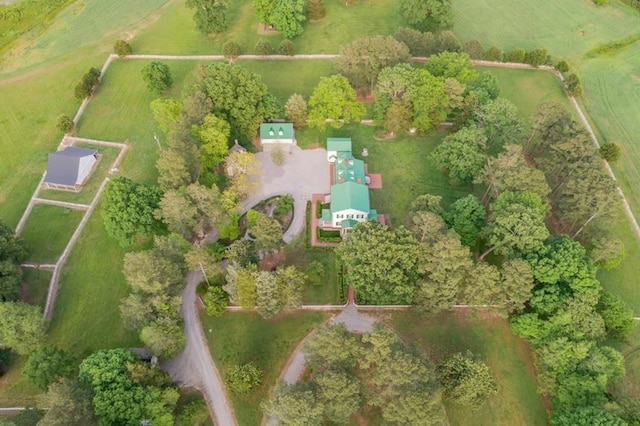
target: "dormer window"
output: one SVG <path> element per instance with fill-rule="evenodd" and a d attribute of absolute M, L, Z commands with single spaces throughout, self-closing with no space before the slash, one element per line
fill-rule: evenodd
<path fill-rule="evenodd" d="M 284 132 L 282 128 L 280 128 L 278 132 L 279 136 L 283 136 L 284 134 Z"/>

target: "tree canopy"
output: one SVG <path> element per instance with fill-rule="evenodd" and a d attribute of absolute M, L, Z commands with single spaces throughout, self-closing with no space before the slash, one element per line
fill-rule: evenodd
<path fill-rule="evenodd" d="M 453 26 L 454 14 L 451 0 L 403 0 L 401 3 L 401 12 L 404 19 L 411 25 L 421 30 L 429 30 L 443 28 L 449 28 Z"/>
<path fill-rule="evenodd" d="M 23 303 L 7 302 L 0 302 L 0 348 L 7 348 L 12 350 L 21 355 L 26 355 L 30 353 L 41 344 L 45 336 L 45 322 L 42 316 L 42 311 L 40 307 Z"/>
<path fill-rule="evenodd" d="M 355 91 L 349 84 L 347 78 L 341 75 L 334 75 L 329 77 L 320 77 L 320 81 L 314 89 L 309 101 L 309 108 L 308 121 L 310 126 L 324 129 L 327 120 L 330 120 L 330 125 L 335 128 L 340 128 L 343 124 L 359 120 L 365 113 L 365 108 L 357 101 Z"/>
<path fill-rule="evenodd" d="M 0 302 L 13 301 L 18 294 L 20 284 L 22 280 L 23 274 L 20 264 L 27 258 L 27 250 L 25 242 L 19 237 L 15 235 L 14 231 L 0 220 Z"/>
<path fill-rule="evenodd" d="M 187 0 L 186 6 L 195 10 L 194 15 L 194 20 L 196 24 L 196 28 L 203 33 L 220 33 L 227 29 L 228 24 L 227 17 L 227 12 L 228 4 L 227 0 L 217 0 L 213 1 L 207 0 Z"/>

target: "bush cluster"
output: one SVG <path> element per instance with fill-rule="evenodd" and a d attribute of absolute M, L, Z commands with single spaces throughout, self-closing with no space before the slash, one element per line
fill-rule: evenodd
<path fill-rule="evenodd" d="M 90 96 L 93 92 L 99 81 L 100 76 L 101 72 L 98 68 L 92 67 L 82 78 L 75 88 L 74 93 L 75 97 L 79 99 L 84 99 Z"/>

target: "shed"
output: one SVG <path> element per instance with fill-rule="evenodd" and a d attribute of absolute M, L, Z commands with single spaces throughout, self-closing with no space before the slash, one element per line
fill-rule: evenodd
<path fill-rule="evenodd" d="M 85 182 L 91 173 L 98 159 L 98 153 L 96 149 L 91 149 L 68 146 L 64 150 L 49 154 L 46 174 L 43 182 L 46 188 L 55 189 L 78 191 Z"/>
<path fill-rule="evenodd" d="M 276 145 L 280 145 L 284 149 L 291 151 L 291 146 L 296 145 L 293 123 L 262 123 L 260 126 L 260 140 L 264 150 L 268 150 Z"/>

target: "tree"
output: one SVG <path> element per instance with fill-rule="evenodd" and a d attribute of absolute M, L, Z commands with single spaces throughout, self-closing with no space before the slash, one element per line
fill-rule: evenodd
<path fill-rule="evenodd" d="M 612 338 L 620 340 L 625 340 L 637 325 L 634 319 L 634 312 L 621 297 L 603 290 L 600 294 L 600 299 L 597 308 L 598 312 L 602 317 L 604 321 L 607 334 Z"/>
<path fill-rule="evenodd" d="M 501 310 L 506 314 L 517 313 L 521 312 L 531 297 L 531 293 L 534 286 L 534 282 L 533 273 L 530 266 L 526 261 L 519 259 L 511 259 L 506 261 L 502 264 L 501 275 L 501 279 L 499 283 L 500 290 L 495 303 L 502 306 Z"/>
<path fill-rule="evenodd" d="M 45 335 L 45 324 L 40 307 L 29 305 L 24 303 L 6 302 L 0 302 L 0 348 L 4 349 L 9 348 L 21 355 L 27 355 L 37 348 L 44 339 Z"/>
<path fill-rule="evenodd" d="M 417 425 L 437 425 L 445 423 L 446 416 L 442 407 L 441 398 L 441 393 L 436 386 L 427 386 L 423 385 L 418 387 L 414 391 L 404 393 L 390 400 L 386 407 L 384 407 L 382 415 L 383 419 L 392 424 L 408 426 Z"/>
<path fill-rule="evenodd" d="M 173 124 L 177 122 L 179 119 L 183 110 L 183 104 L 181 101 L 170 98 L 158 98 L 151 102 L 150 105 L 154 118 L 158 124 L 158 127 L 166 133 L 169 131 Z"/>
<path fill-rule="evenodd" d="M 227 29 L 228 24 L 227 13 L 228 4 L 226 0 L 187 0 L 186 4 L 190 9 L 195 9 L 194 18 L 195 23 L 198 30 L 203 33 L 220 33 Z"/>
<path fill-rule="evenodd" d="M 292 41 L 286 39 L 281 41 L 279 45 L 277 50 L 279 55 L 291 56 L 295 55 L 295 46 Z"/>
<path fill-rule="evenodd" d="M 303 97 L 303 96 L 297 93 L 293 93 L 287 101 L 285 105 L 285 115 L 289 120 L 293 122 L 294 126 L 298 128 L 306 126 L 307 122 L 307 118 L 308 112 L 307 107 L 307 103 Z"/>
<path fill-rule="evenodd" d="M 213 107 L 212 113 L 228 122 L 231 126 L 231 136 L 242 135 L 248 139 L 252 139 L 259 125 L 263 120 L 267 111 L 265 103 L 267 98 L 267 88 L 258 75 L 254 74 L 239 66 L 225 63 L 212 63 L 200 68 L 199 73 L 200 88 L 204 91 L 212 103 Z"/>
<path fill-rule="evenodd" d="M 263 38 L 259 38 L 255 46 L 255 53 L 258 55 L 264 56 L 273 54 L 274 49 L 270 41 L 267 40 Z"/>
<path fill-rule="evenodd" d="M 396 32 L 393 37 L 407 45 L 412 56 L 429 56 L 439 51 L 437 44 L 436 36 L 430 32 L 426 32 L 424 33 L 418 30 L 411 28 L 401 27 L 396 30 Z"/>
<path fill-rule="evenodd" d="M 24 240 L 16 235 L 13 229 L 9 228 L 4 222 L 0 221 L 0 302 L 14 300 L 18 293 L 19 287 L 23 277 L 23 273 L 20 265 L 26 258 L 28 254 Z"/>
<path fill-rule="evenodd" d="M 88 97 L 92 94 L 100 79 L 101 73 L 100 69 L 92 67 L 86 74 L 84 74 L 80 82 L 76 86 L 74 90 L 74 94 L 77 99 L 84 99 Z"/>
<path fill-rule="evenodd" d="M 41 346 L 36 349 L 30 355 L 22 370 L 22 374 L 27 377 L 30 381 L 41 389 L 46 391 L 51 384 L 63 378 L 72 378 L 75 373 L 75 358 L 70 354 L 55 346 Z"/>
<path fill-rule="evenodd" d="M 506 191 L 501 194 L 491 206 L 492 215 L 490 221 L 484 230 L 489 248 L 479 257 L 480 261 L 488 254 L 494 250 L 499 254 L 512 257 L 518 254 L 527 254 L 539 248 L 547 238 L 549 234 L 544 221 L 545 215 L 545 209 L 539 195 L 529 192 L 514 192 Z"/>
<path fill-rule="evenodd" d="M 488 48 L 485 53 L 484 58 L 486 60 L 494 62 L 502 62 L 504 59 L 504 51 L 500 48 L 495 46 L 491 46 L 493 47 Z"/>
<path fill-rule="evenodd" d="M 488 99 L 493 100 L 499 97 L 500 91 L 499 85 L 498 83 L 498 79 L 495 74 L 487 71 L 484 71 L 479 73 L 476 79 L 467 83 L 466 88 L 467 94 L 471 92 L 480 93 L 486 94 Z"/>
<path fill-rule="evenodd" d="M 418 70 L 417 78 L 409 88 L 404 98 L 412 104 L 413 112 L 413 126 L 419 130 L 425 132 L 434 128 L 441 123 L 445 119 L 449 105 L 448 97 L 444 89 L 444 80 L 433 76 L 427 70 Z"/>
<path fill-rule="evenodd" d="M 473 67 L 469 54 L 462 52 L 452 52 L 446 51 L 429 57 L 429 61 L 425 64 L 425 68 L 433 75 L 437 77 L 449 78 L 453 78 L 462 83 L 467 83 L 478 78 L 478 73 Z"/>
<path fill-rule="evenodd" d="M 290 385 L 282 384 L 276 387 L 275 394 L 271 399 L 261 404 L 263 411 L 269 416 L 278 419 L 279 423 L 285 426 L 293 426 L 314 425 L 321 424 L 324 407 L 317 400 L 316 393 L 311 386 L 303 383 L 297 383 Z"/>
<path fill-rule="evenodd" d="M 480 60 L 484 59 L 485 51 L 481 43 L 477 40 L 473 39 L 466 42 L 463 46 L 463 51 L 467 53 L 472 59 L 476 60 Z"/>
<path fill-rule="evenodd" d="M 305 6 L 305 0 L 276 0 L 275 6 L 269 18 L 269 23 L 273 25 L 286 39 L 291 39 L 305 31 L 302 24 L 306 21 Z"/>
<path fill-rule="evenodd" d="M 355 366 L 360 352 L 358 341 L 355 336 L 348 331 L 344 323 L 338 323 L 334 325 L 327 325 L 320 327 L 312 339 L 308 341 L 304 347 L 305 356 L 307 361 L 312 368 L 320 370 L 325 370 L 331 366 L 344 369 L 350 369 Z"/>
<path fill-rule="evenodd" d="M 323 18 L 326 13 L 326 9 L 323 0 L 309 0 L 307 3 L 307 16 L 310 21 L 317 21 Z"/>
<path fill-rule="evenodd" d="M 64 380 L 66 381 L 52 383 L 46 395 L 43 396 L 40 405 L 47 408 L 46 413 L 38 425 L 43 426 L 83 426 L 95 424 L 95 421 L 91 398 L 91 391 L 85 386 L 74 380 Z"/>
<path fill-rule="evenodd" d="M 337 71 L 346 76 L 352 86 L 359 88 L 366 89 L 372 92 L 377 81 L 377 77 L 381 70 L 388 67 L 392 67 L 400 63 L 407 63 L 410 58 L 410 53 L 408 47 L 403 43 L 390 36 L 374 36 L 357 39 L 350 43 L 340 46 L 340 56 L 334 60 Z"/>
<path fill-rule="evenodd" d="M 227 174 L 231 177 L 230 182 L 225 192 L 230 191 L 240 200 L 244 199 L 252 193 L 256 187 L 256 177 L 262 174 L 261 164 L 252 153 L 246 152 L 233 152 L 226 158 L 225 167 Z"/>
<path fill-rule="evenodd" d="M 318 398 L 324 408 L 324 418 L 333 423 L 340 424 L 348 424 L 351 415 L 357 412 L 360 408 L 362 399 L 361 394 L 360 385 L 355 378 L 343 372 L 332 370 L 328 370 L 315 377 L 314 381 L 318 387 Z"/>
<path fill-rule="evenodd" d="M 164 359 L 171 359 L 180 353 L 184 348 L 186 342 L 182 322 L 178 319 L 176 314 L 173 312 L 168 315 L 161 316 L 140 329 L 140 339 L 153 355 L 157 356 Z"/>
<path fill-rule="evenodd" d="M 554 410 L 551 422 L 551 426 L 624 426 L 628 424 L 624 420 L 617 416 L 608 412 L 601 408 L 593 406 L 587 406 L 564 410 Z"/>
<path fill-rule="evenodd" d="M 107 233 L 118 241 L 122 247 L 130 247 L 136 242 L 136 238 L 150 235 L 160 228 L 160 224 L 154 217 L 155 210 L 159 207 L 161 192 L 157 187 L 137 183 L 125 177 L 118 177 L 108 182 L 102 196 L 102 209 L 101 213 Z"/>
<path fill-rule="evenodd" d="M 223 46 L 223 54 L 226 59 L 231 63 L 241 54 L 241 47 L 237 42 L 233 41 L 227 41 Z"/>
<path fill-rule="evenodd" d="M 117 40 L 114 44 L 113 50 L 115 54 L 116 54 L 120 57 L 124 57 L 133 53 L 132 46 L 124 40 Z"/>
<path fill-rule="evenodd" d="M 155 93 L 160 94 L 167 90 L 172 85 L 173 81 L 169 66 L 161 62 L 154 61 L 143 67 L 141 71 L 143 80 L 144 80 L 149 90 Z"/>
<path fill-rule="evenodd" d="M 572 97 L 577 97 L 582 94 L 582 90 L 581 83 L 578 76 L 574 73 L 571 73 L 565 78 L 564 83 L 565 89 L 568 95 Z"/>
<path fill-rule="evenodd" d="M 265 24 L 266 29 L 267 24 L 271 24 L 270 18 L 276 6 L 277 0 L 252 0 L 252 6 L 260 22 Z"/>
<path fill-rule="evenodd" d="M 348 80 L 343 75 L 335 75 L 328 77 L 321 77 L 319 83 L 315 88 L 310 98 L 309 103 L 310 111 L 308 115 L 309 126 L 324 129 L 326 120 L 331 120 L 331 126 L 335 128 L 340 128 L 343 124 L 359 120 L 365 113 L 365 108 L 356 99 L 356 94 L 353 88 L 349 84 Z"/>
<path fill-rule="evenodd" d="M 621 152 L 620 146 L 614 143 L 608 142 L 601 145 L 599 150 L 600 156 L 608 162 L 614 163 L 620 158 Z"/>
<path fill-rule="evenodd" d="M 192 125 L 200 125 L 204 119 L 213 109 L 213 102 L 201 88 L 195 88 L 192 93 L 184 97 L 182 101 L 183 107 L 181 118 L 184 124 L 183 129 L 187 130 L 187 137 L 191 136 Z"/>
<path fill-rule="evenodd" d="M 68 116 L 63 114 L 58 117 L 57 123 L 56 125 L 57 129 L 64 133 L 68 133 L 72 130 L 74 126 L 74 124 L 73 119 Z"/>
<path fill-rule="evenodd" d="M 156 168 L 158 171 L 158 177 L 157 182 L 160 189 L 165 192 L 179 188 L 187 185 L 192 182 L 192 177 L 188 168 L 185 157 L 179 152 L 170 148 L 161 150 L 156 164 Z"/>
<path fill-rule="evenodd" d="M 490 147 L 497 143 L 502 145 L 507 144 L 516 144 L 520 142 L 523 135 L 523 123 L 519 116 L 518 111 L 516 106 L 508 100 L 504 98 L 498 98 L 484 104 L 480 105 L 474 113 L 474 119 L 477 125 L 483 128 L 486 133 L 488 139 L 487 146 Z"/>
<path fill-rule="evenodd" d="M 411 126 L 412 112 L 410 105 L 406 102 L 399 99 L 394 99 L 387 109 L 384 119 L 383 127 L 388 134 L 393 137 L 398 133 L 406 130 Z"/>
<path fill-rule="evenodd" d="M 498 296 L 499 292 L 500 272 L 496 266 L 482 262 L 474 265 L 469 269 L 459 296 L 461 303 L 472 305 L 492 305 L 494 301 Z"/>
<path fill-rule="evenodd" d="M 467 182 L 471 181 L 479 174 L 483 167 L 487 157 L 482 148 L 486 145 L 487 139 L 482 129 L 475 127 L 464 127 L 458 131 L 447 136 L 436 148 L 429 157 L 439 168 L 446 169 L 450 178 L 455 181 L 462 182 Z"/>
<path fill-rule="evenodd" d="M 448 226 L 458 234 L 462 243 L 470 247 L 474 247 L 477 241 L 477 238 L 484 223 L 486 212 L 481 202 L 471 194 L 463 198 L 457 200 L 452 204 L 450 208 L 443 216 L 444 219 Z"/>
<path fill-rule="evenodd" d="M 525 50 L 522 48 L 516 48 L 507 53 L 505 60 L 506 62 L 517 63 L 524 63 L 526 54 Z"/>
<path fill-rule="evenodd" d="M 568 72 L 570 67 L 569 66 L 568 62 L 565 60 L 561 60 L 556 64 L 555 68 L 560 72 L 563 73 Z"/>
<path fill-rule="evenodd" d="M 283 234 L 281 225 L 274 219 L 260 213 L 256 224 L 248 230 L 255 239 L 255 246 L 258 251 L 267 254 L 275 252 L 281 247 Z"/>
<path fill-rule="evenodd" d="M 261 384 L 263 375 L 263 371 L 252 363 L 240 365 L 236 365 L 227 373 L 226 382 L 233 393 L 245 394 L 250 392 Z"/>
<path fill-rule="evenodd" d="M 480 408 L 490 396 L 497 394 L 497 386 L 488 366 L 484 363 L 476 358 L 469 350 L 466 354 L 457 353 L 447 359 L 438 366 L 438 372 L 440 377 L 440 381 L 445 389 L 444 393 L 446 397 L 459 404 L 468 405 L 476 409 Z"/>
<path fill-rule="evenodd" d="M 365 222 L 358 225 L 347 234 L 336 250 L 336 254 L 345 267 L 346 279 L 356 292 L 359 303 L 390 304 L 404 304 L 409 303 L 413 300 L 418 273 L 419 246 L 414 236 L 402 226 L 390 230 L 377 222 Z"/>
<path fill-rule="evenodd" d="M 442 28 L 449 28 L 453 26 L 454 14 L 450 0 L 403 0 L 401 4 L 401 13 L 404 19 L 411 25 L 421 30 L 430 30 Z"/>
<path fill-rule="evenodd" d="M 209 114 L 204 117 L 202 125 L 194 127 L 195 132 L 201 144 L 200 149 L 201 152 L 200 159 L 201 166 L 213 171 L 218 165 L 222 163 L 229 150 L 228 141 L 231 132 L 231 128 L 228 122 L 220 118 L 213 114 Z"/>
<path fill-rule="evenodd" d="M 225 309 L 228 304 L 228 298 L 226 293 L 220 287 L 216 286 L 210 286 L 207 291 L 202 298 L 203 302 L 205 306 L 205 310 L 208 316 L 213 317 L 217 317 L 222 315 L 225 311 Z"/>
<path fill-rule="evenodd" d="M 246 309 L 253 309 L 256 305 L 257 293 L 255 276 L 257 269 L 256 264 L 250 264 L 244 268 L 238 265 L 232 264 L 227 267 L 226 284 L 222 287 L 229 295 L 230 301 Z"/>
<path fill-rule="evenodd" d="M 624 244 L 621 240 L 615 238 L 602 237 L 596 238 L 591 241 L 591 248 L 589 255 L 594 265 L 603 270 L 611 270 L 618 266 L 626 256 L 626 252 Z"/>
<path fill-rule="evenodd" d="M 538 48 L 530 51 L 525 54 L 524 62 L 533 66 L 537 67 L 546 63 L 548 58 L 547 49 Z"/>
<path fill-rule="evenodd" d="M 590 262 L 582 245 L 565 235 L 561 236 L 547 242 L 534 251 L 530 252 L 526 257 L 526 259 L 532 267 L 535 279 L 539 282 L 550 284 L 555 284 L 559 282 L 570 283 L 579 277 L 585 275 L 590 276 L 594 274 L 594 270 Z"/>

